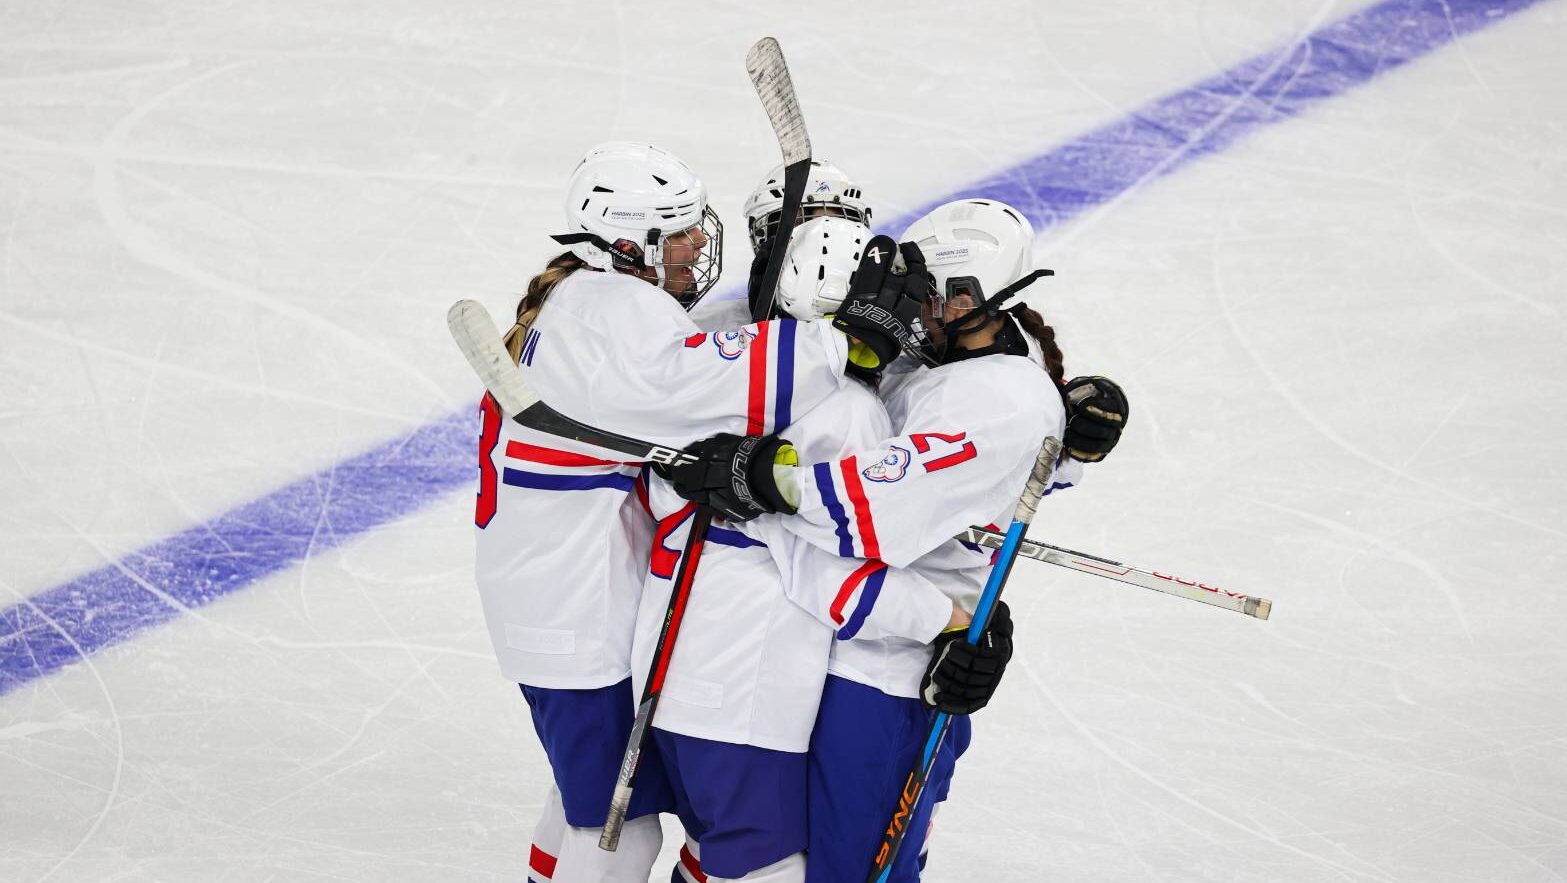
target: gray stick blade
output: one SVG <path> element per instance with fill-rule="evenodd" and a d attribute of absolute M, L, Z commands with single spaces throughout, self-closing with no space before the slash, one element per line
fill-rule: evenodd
<path fill-rule="evenodd" d="M 602 830 L 599 846 L 602 850 L 613 852 L 617 850 L 632 795 L 632 787 L 620 783 L 615 790 L 608 810 L 606 822 Z"/>
<path fill-rule="evenodd" d="M 513 417 L 540 400 L 539 396 L 528 385 L 521 370 L 514 364 L 502 343 L 501 335 L 488 311 L 476 301 L 464 299 L 453 304 L 446 315 L 450 334 L 472 369 L 500 406 L 507 418 Z"/>
<path fill-rule="evenodd" d="M 746 55 L 746 68 L 778 139 L 786 165 L 811 158 L 811 145 L 786 62 L 778 42 L 771 36 L 755 42 Z"/>

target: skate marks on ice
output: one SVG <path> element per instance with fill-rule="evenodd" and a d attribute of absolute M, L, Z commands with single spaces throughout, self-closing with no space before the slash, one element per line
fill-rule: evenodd
<path fill-rule="evenodd" d="M 0 694 L 78 658 L 77 647 L 91 651 L 117 642 L 293 564 L 315 548 L 331 548 L 354 535 L 419 508 L 468 481 L 466 416 L 456 414 L 76 579 L 35 596 L 35 602 L 69 637 L 19 604 L 0 612 L 0 646 L 11 646 L 0 660 Z M 1393 0 L 1366 9 L 1182 91 L 1138 109 L 1129 119 L 1101 128 L 1010 169 L 944 196 L 890 224 L 894 228 L 954 196 L 983 193 L 1008 201 L 1026 212 L 1040 229 L 1051 228 L 1095 206 L 1107 208 L 1147 182 L 1228 147 L 1259 127 L 1293 118 L 1316 103 L 1342 93 L 1537 2 L 1529 0 L 1445 4 L 1413 0 Z M 143 236 L 125 214 L 115 183 L 113 156 L 129 125 L 172 94 L 240 66 L 243 62 L 209 71 L 162 92 L 121 121 L 98 159 L 94 186 L 109 224 L 133 254 L 197 283 L 292 314 L 295 308 L 210 274 Z M 336 325 L 331 330 L 345 345 L 361 348 L 373 345 Z M 369 503 L 373 516 L 351 515 L 340 497 Z M 148 582 L 160 584 L 176 606 L 145 591 Z M 316 524 L 333 526 L 326 542 L 314 542 Z M 398 469 L 409 469 L 410 480 L 399 480 Z"/>

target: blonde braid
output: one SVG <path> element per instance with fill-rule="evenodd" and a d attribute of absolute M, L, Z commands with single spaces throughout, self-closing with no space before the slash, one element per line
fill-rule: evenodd
<path fill-rule="evenodd" d="M 572 252 L 566 252 L 552 259 L 544 270 L 529 281 L 526 293 L 517 306 L 515 323 L 502 340 L 514 363 L 520 362 L 522 350 L 528 330 L 555 286 L 573 272 L 587 265 Z"/>

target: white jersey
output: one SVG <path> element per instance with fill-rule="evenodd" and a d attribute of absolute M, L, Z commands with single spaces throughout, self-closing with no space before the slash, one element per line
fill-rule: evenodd
<path fill-rule="evenodd" d="M 632 490 L 641 465 L 613 452 L 532 430 L 502 419 L 487 398 L 480 450 L 476 575 L 489 631 L 504 677 L 533 686 L 582 689 L 612 685 L 629 676 L 632 630 L 650 549 L 652 519 Z M 847 342 L 825 322 L 774 321 L 711 334 L 701 333 L 675 301 L 660 289 L 627 275 L 579 270 L 557 284 L 525 339 L 521 366 L 544 401 L 571 417 L 597 427 L 676 447 L 719 432 L 773 432 L 842 387 Z"/>
<path fill-rule="evenodd" d="M 826 673 L 833 636 L 850 619 L 868 634 L 894 634 L 918 641 L 930 641 L 948 620 L 952 603 L 932 586 L 912 587 L 900 604 L 876 604 L 881 580 L 855 574 L 862 562 L 847 562 L 799 540 L 782 528 L 780 516 L 765 516 L 740 526 L 717 520 L 708 533 L 663 686 L 656 728 L 695 737 L 793 752 L 807 750 Z M 633 669 L 638 693 L 650 667 L 695 506 L 677 497 L 664 480 L 653 478 L 648 499 L 658 521 L 634 642 Z M 837 458 L 889 435 L 891 426 L 881 401 L 865 387 L 852 382 L 807 413 L 786 434 L 804 459 Z M 793 568 L 808 568 L 813 578 L 784 580 Z"/>
<path fill-rule="evenodd" d="M 803 471 L 800 517 L 785 523 L 790 531 L 843 557 L 875 558 L 927 580 L 964 609 L 973 611 L 989 572 L 994 553 L 951 539 L 961 529 L 975 523 L 1006 529 L 1044 438 L 1064 433 L 1065 409 L 1050 377 L 1035 360 L 1012 356 L 995 356 L 961 361 L 928 370 L 899 371 L 888 385 L 886 405 L 899 434 L 850 456 L 814 464 Z M 830 672 L 896 696 L 917 697 L 919 682 L 931 655 L 928 643 L 897 636 L 864 636 L 834 644 Z M 1061 461 L 1051 491 L 1076 483 L 1076 461 Z"/>

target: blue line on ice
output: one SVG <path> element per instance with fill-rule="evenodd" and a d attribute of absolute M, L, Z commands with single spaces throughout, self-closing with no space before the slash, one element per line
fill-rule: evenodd
<path fill-rule="evenodd" d="M 136 552 L 0 612 L 0 695 L 75 661 L 80 655 L 110 646 L 374 528 L 411 513 L 447 493 L 473 482 L 477 432 L 476 408 L 464 410 Z M 1327 26 L 1290 45 L 1262 54 L 1208 80 L 1145 105 L 1125 118 L 945 196 L 884 226 L 895 233 L 933 207 L 958 196 L 981 195 L 1002 200 L 1026 212 L 1040 232 L 1121 196 L 1196 159 L 1223 150 L 1253 130 L 1285 119 L 1540 1 L 1531 0 L 1387 0 Z"/>

